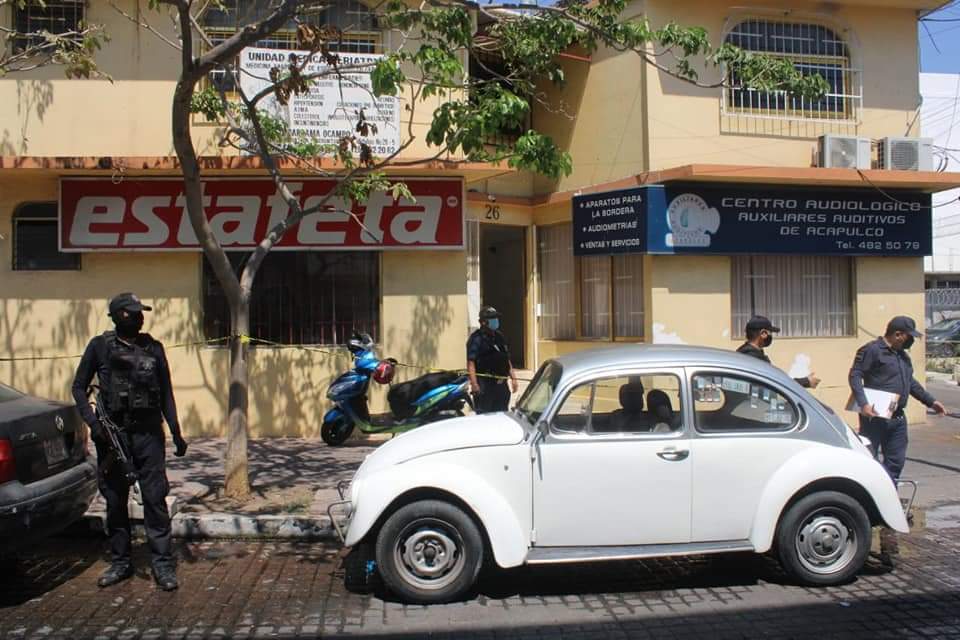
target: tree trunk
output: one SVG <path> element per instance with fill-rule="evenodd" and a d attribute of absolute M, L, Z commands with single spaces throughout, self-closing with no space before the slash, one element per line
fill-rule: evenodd
<path fill-rule="evenodd" d="M 247 498 L 250 493 L 248 470 L 248 369 L 249 297 L 242 297 L 237 306 L 231 305 L 231 323 L 233 330 L 230 342 L 230 365 L 229 384 L 227 446 L 225 456 L 225 495 L 234 498 Z"/>

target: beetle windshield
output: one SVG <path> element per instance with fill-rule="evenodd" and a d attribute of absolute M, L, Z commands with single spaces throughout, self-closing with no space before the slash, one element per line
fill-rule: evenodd
<path fill-rule="evenodd" d="M 532 424 L 536 424 L 547 407 L 553 396 L 561 377 L 562 369 L 560 364 L 553 360 L 545 362 L 538 371 L 517 404 L 516 411 Z"/>

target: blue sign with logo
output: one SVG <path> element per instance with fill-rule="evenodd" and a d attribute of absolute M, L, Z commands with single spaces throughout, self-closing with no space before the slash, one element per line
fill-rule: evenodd
<path fill-rule="evenodd" d="M 932 254 L 932 212 L 930 195 L 911 191 L 881 191 L 877 189 L 832 189 L 693 185 L 671 186 L 656 185 L 573 198 L 574 254 L 579 255 L 607 255 L 624 252 L 662 254 L 712 254 L 727 255 L 748 253 L 769 254 L 923 256 Z M 642 202 L 641 214 L 628 213 L 626 208 Z"/>

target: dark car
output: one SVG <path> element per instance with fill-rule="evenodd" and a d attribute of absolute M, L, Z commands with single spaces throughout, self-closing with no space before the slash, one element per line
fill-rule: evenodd
<path fill-rule="evenodd" d="M 97 471 L 94 457 L 90 453 L 88 427 L 84 424 L 75 406 L 29 396 L 0 383 L 0 553 L 8 554 L 41 538 L 60 531 L 82 517 L 97 493 Z"/>
<path fill-rule="evenodd" d="M 933 358 L 954 357 L 960 352 L 960 319 L 954 318 L 940 321 L 927 327 L 925 340 L 927 357 Z"/>

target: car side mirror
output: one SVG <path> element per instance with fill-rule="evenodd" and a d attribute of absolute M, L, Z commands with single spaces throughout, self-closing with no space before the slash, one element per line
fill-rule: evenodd
<path fill-rule="evenodd" d="M 540 420 L 537 424 L 536 428 L 539 433 L 542 437 L 546 437 L 549 432 L 549 423 L 545 420 Z"/>

